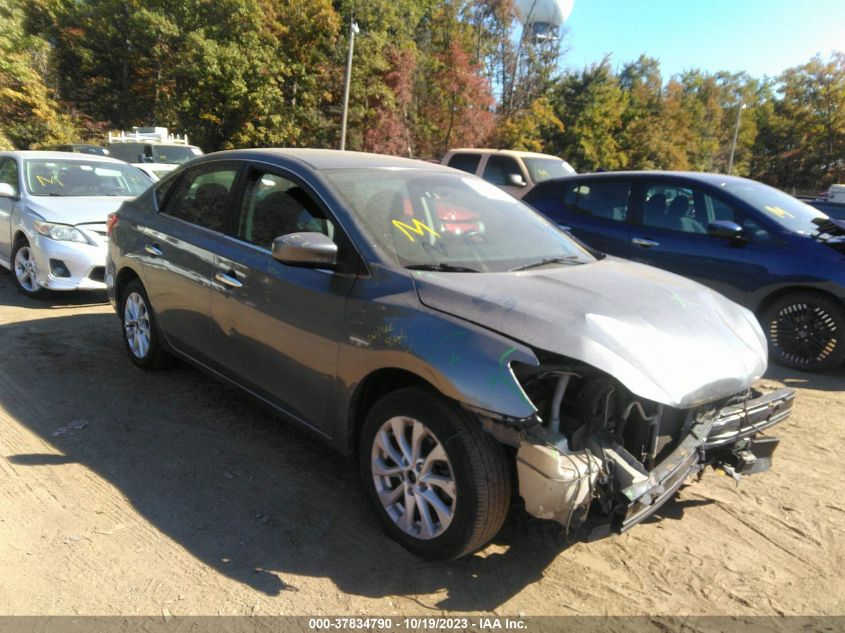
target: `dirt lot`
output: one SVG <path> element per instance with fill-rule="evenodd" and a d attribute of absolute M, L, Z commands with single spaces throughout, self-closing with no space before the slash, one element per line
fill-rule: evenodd
<path fill-rule="evenodd" d="M 774 470 L 736 484 L 712 471 L 688 487 L 655 518 L 624 535 L 566 548 L 541 524 L 515 512 L 494 544 L 467 560 L 444 564 L 423 563 L 384 537 L 363 496 L 354 465 L 245 398 L 184 365 L 159 373 L 146 373 L 131 366 L 122 349 L 117 318 L 100 294 L 51 297 L 35 303 L 15 294 L 9 274 L 3 270 L 0 281 L 0 614 L 382 614 L 425 614 L 492 611 L 501 614 L 845 614 L 845 473 L 841 453 L 845 446 L 845 371 L 819 377 L 773 369 L 766 383 L 787 383 L 799 389 L 794 415 L 781 429 Z"/>

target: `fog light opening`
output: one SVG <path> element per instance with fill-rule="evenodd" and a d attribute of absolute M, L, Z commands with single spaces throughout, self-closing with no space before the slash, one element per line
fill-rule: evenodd
<path fill-rule="evenodd" d="M 71 276 L 70 272 L 65 264 L 62 260 L 54 259 L 50 259 L 49 261 L 51 272 L 53 276 L 58 277 L 66 278 Z"/>

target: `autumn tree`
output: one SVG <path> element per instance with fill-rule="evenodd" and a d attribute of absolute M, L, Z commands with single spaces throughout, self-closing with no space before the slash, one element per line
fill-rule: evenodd
<path fill-rule="evenodd" d="M 48 85 L 50 61 L 48 42 L 39 36 L 27 34 L 25 30 L 23 4 L 17 0 L 11 0 L 8 5 L 0 6 L 0 149 L 27 148 L 32 144 L 69 141 L 78 133 L 76 122 L 66 112 L 56 98 L 55 91 Z"/>

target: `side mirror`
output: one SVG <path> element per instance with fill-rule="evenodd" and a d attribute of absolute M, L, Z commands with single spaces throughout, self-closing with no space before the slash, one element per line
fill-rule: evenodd
<path fill-rule="evenodd" d="M 287 265 L 320 268 L 332 268 L 337 262 L 338 247 L 329 237 L 321 233 L 313 232 L 302 232 L 283 235 L 274 239 L 272 246 L 272 257 L 278 261 Z"/>
<path fill-rule="evenodd" d="M 527 184 L 521 175 L 516 173 L 512 173 L 507 175 L 507 181 L 508 185 L 512 186 L 521 187 L 526 187 Z"/>
<path fill-rule="evenodd" d="M 739 239 L 744 237 L 744 230 L 738 223 L 728 220 L 721 220 L 710 223 L 708 226 L 708 234 L 715 237 L 730 239 Z"/>
<path fill-rule="evenodd" d="M 15 188 L 11 184 L 5 183 L 0 183 L 0 197 L 18 198 L 18 194 Z"/>

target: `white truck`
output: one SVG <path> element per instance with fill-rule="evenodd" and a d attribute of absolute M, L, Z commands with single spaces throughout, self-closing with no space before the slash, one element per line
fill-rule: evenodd
<path fill-rule="evenodd" d="M 108 147 L 111 156 L 130 163 L 156 163 L 181 164 L 204 153 L 198 146 L 189 144 L 187 135 L 178 135 L 170 134 L 167 127 L 133 127 L 131 132 L 109 132 L 108 139 Z"/>
<path fill-rule="evenodd" d="M 829 187 L 828 194 L 828 202 L 840 203 L 845 204 L 845 184 L 834 184 Z"/>

